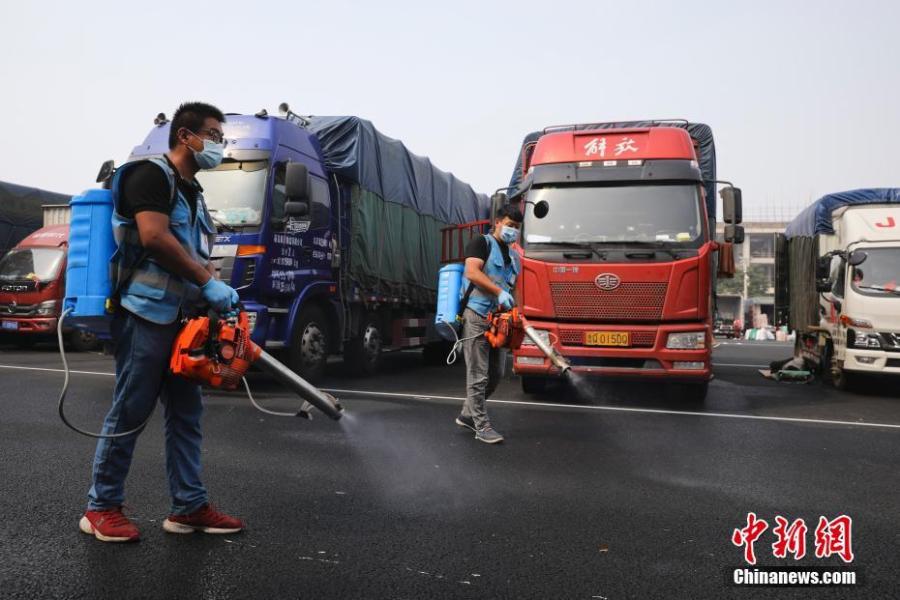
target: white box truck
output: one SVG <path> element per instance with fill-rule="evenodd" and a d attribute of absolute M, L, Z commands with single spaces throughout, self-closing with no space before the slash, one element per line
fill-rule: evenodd
<path fill-rule="evenodd" d="M 900 213 L 900 187 L 856 190 L 824 196 L 799 214 L 787 227 L 776 251 L 776 300 L 778 313 L 787 315 L 792 328 L 797 331 L 796 353 L 814 361 L 839 389 L 847 388 L 860 374 L 882 373 L 900 376 Z"/>

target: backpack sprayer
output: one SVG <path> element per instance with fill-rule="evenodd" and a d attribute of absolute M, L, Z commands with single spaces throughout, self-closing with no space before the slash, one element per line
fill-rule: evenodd
<path fill-rule="evenodd" d="M 242 380 L 251 403 L 262 412 L 278 416 L 300 416 L 311 419 L 309 405 L 314 406 L 336 421 L 341 418 L 342 408 L 337 399 L 313 386 L 251 341 L 247 313 L 240 309 L 226 315 L 213 314 L 189 319 L 175 341 L 170 362 L 170 370 L 175 374 L 218 389 L 235 389 Z M 116 294 L 112 284 L 110 260 L 116 250 L 111 223 L 113 208 L 112 192 L 108 189 L 90 189 L 71 200 L 70 232 L 66 278 L 66 295 L 58 325 L 58 342 L 64 370 L 64 382 L 58 401 L 58 412 L 63 423 L 76 432 L 95 438 L 119 438 L 137 433 L 149 422 L 150 416 L 135 429 L 115 434 L 103 434 L 86 431 L 71 423 L 64 414 L 64 404 L 69 382 L 69 369 L 63 345 L 63 320 L 71 318 L 75 326 L 92 331 L 101 339 L 110 339 L 109 324 L 114 308 L 113 298 Z M 296 393 L 306 402 L 294 413 L 271 411 L 259 406 L 253 398 L 244 376 L 252 363 L 260 367 Z M 112 164 L 106 163 L 97 182 L 108 180 Z"/>
<path fill-rule="evenodd" d="M 459 338 L 463 313 L 472 285 L 460 301 L 464 268 L 463 264 L 448 264 L 440 269 L 439 276 L 435 325 L 438 332 L 444 339 L 455 342 L 447 360 L 447 364 L 453 364 L 464 341 L 475 338 Z M 517 308 L 513 306 L 510 310 L 490 313 L 487 317 L 489 329 L 483 334 L 493 348 L 502 348 L 519 349 L 526 335 L 564 375 L 572 366 L 552 345 L 545 342 Z"/>

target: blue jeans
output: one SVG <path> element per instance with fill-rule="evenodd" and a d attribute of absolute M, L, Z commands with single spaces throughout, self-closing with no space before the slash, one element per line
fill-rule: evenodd
<path fill-rule="evenodd" d="M 115 343 L 116 383 L 112 405 L 105 419 L 102 432 L 107 434 L 130 430 L 140 425 L 153 412 L 157 397 L 164 408 L 166 463 L 173 514 L 189 514 L 207 502 L 207 492 L 201 481 L 201 451 L 202 435 L 200 423 L 203 410 L 200 385 L 170 374 L 168 368 L 172 346 L 180 328 L 180 324 L 158 325 L 140 318 L 125 310 L 119 310 L 112 321 L 111 331 Z M 98 510 L 121 506 L 124 500 L 124 488 L 139 433 L 125 437 L 99 440 L 95 452 L 92 475 L 93 483 L 89 493 L 88 510 Z"/>

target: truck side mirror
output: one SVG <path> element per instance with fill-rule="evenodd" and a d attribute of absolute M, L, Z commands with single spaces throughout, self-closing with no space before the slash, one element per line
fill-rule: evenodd
<path fill-rule="evenodd" d="M 284 213 L 286 217 L 306 217 L 309 213 L 309 203 L 306 201 L 290 201 L 285 203 L 284 208 Z"/>
<path fill-rule="evenodd" d="M 856 250 L 849 255 L 848 260 L 849 265 L 856 267 L 864 263 L 868 256 L 866 252 L 860 250 Z"/>
<path fill-rule="evenodd" d="M 115 170 L 114 160 L 108 160 L 103 162 L 96 178 L 96 182 L 104 184 L 104 188 L 106 187 L 105 183 L 106 184 L 110 181 L 113 174 Z"/>
<path fill-rule="evenodd" d="M 742 223 L 742 196 L 741 189 L 732 186 L 728 186 L 719 191 L 723 204 L 723 219 L 726 224 L 736 225 Z"/>
<path fill-rule="evenodd" d="M 507 204 L 509 200 L 507 194 L 500 192 L 495 192 L 491 197 L 491 219 L 492 221 L 496 220 L 499 211 L 501 207 Z"/>
<path fill-rule="evenodd" d="M 533 205 L 533 213 L 536 218 L 541 219 L 545 218 L 549 214 L 550 206 L 546 200 L 542 200 Z"/>
<path fill-rule="evenodd" d="M 292 202 L 306 202 L 309 198 L 310 180 L 307 165 L 297 162 L 288 162 L 285 166 L 285 194 L 288 200 Z M 287 213 L 287 204 L 285 209 Z"/>
<path fill-rule="evenodd" d="M 831 277 L 831 271 L 832 255 L 826 255 L 817 258 L 815 265 L 815 281 L 816 291 L 822 293 L 831 291 L 833 284 Z"/>
<path fill-rule="evenodd" d="M 745 238 L 745 234 L 743 226 L 739 225 L 730 224 L 725 226 L 724 231 L 724 241 L 736 244 L 742 244 Z"/>

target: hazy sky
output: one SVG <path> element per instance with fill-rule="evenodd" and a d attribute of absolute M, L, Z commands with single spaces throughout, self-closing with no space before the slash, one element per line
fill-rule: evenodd
<path fill-rule="evenodd" d="M 485 193 L 506 184 L 524 134 L 550 124 L 603 120 L 681 117 L 708 123 L 715 132 L 720 176 L 744 188 L 745 213 L 771 205 L 797 207 L 825 193 L 857 187 L 900 186 L 900 1 L 659 2 L 585 1 L 445 2 L 339 1 L 295 3 L 203 2 L 91 2 L 76 2 L 6 2 L 0 22 L 0 113 L 4 121 L 0 155 L 0 179 L 70 193 L 90 187 L 101 162 L 109 157 L 121 162 L 147 132 L 158 111 L 169 115 L 184 98 L 210 101 L 228 112 L 251 112 L 286 101 L 300 114 L 355 114 L 372 120 L 378 128 Z"/>

